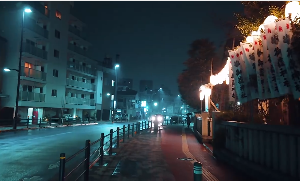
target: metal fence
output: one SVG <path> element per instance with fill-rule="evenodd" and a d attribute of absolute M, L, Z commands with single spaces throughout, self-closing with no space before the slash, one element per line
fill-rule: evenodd
<path fill-rule="evenodd" d="M 114 132 L 112 128 L 109 134 L 105 135 L 102 132 L 99 139 L 93 142 L 86 140 L 84 148 L 78 151 L 74 154 L 68 157 L 67 158 L 65 153 L 60 153 L 59 177 L 59 181 L 70 180 L 75 181 L 79 180 L 80 181 L 89 181 L 89 169 L 97 163 L 101 166 L 103 166 L 104 162 L 103 158 L 105 154 L 110 156 L 113 155 L 113 147 L 115 143 L 117 149 L 121 142 L 125 142 L 126 138 L 128 139 L 136 134 L 140 134 L 140 131 L 152 128 L 152 121 L 142 121 L 141 123 L 139 122 L 132 124 L 125 125 L 121 128 L 117 127 L 117 128 Z M 82 159 L 79 163 L 74 160 L 77 156 Z M 65 165 L 71 163 L 68 167 Z"/>

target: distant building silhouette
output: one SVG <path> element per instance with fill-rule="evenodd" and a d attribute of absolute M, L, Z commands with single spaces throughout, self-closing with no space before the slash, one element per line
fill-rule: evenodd
<path fill-rule="evenodd" d="M 151 90 L 153 90 L 153 81 L 151 80 L 140 80 L 139 89 L 140 92 Z"/>

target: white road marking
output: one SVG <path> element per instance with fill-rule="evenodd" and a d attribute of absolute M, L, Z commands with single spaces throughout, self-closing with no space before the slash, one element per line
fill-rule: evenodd
<path fill-rule="evenodd" d="M 185 132 L 185 128 L 183 128 L 182 133 L 182 150 L 184 154 L 185 154 L 187 158 L 191 158 L 196 160 L 197 161 L 198 161 L 195 156 L 193 156 L 192 152 L 191 154 L 188 147 L 187 140 Z M 203 166 L 202 168 L 203 172 L 203 176 L 209 181 L 220 181 L 217 178 L 206 169 Z M 195 161 L 189 161 L 193 164 L 194 164 Z"/>

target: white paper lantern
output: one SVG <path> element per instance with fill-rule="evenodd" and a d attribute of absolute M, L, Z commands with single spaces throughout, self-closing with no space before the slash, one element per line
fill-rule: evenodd
<path fill-rule="evenodd" d="M 253 43 L 253 37 L 252 36 L 248 36 L 246 39 L 246 43 Z"/>
<path fill-rule="evenodd" d="M 285 17 L 289 17 L 290 14 L 291 16 L 291 20 L 293 20 L 297 17 L 300 17 L 300 6 L 298 1 L 294 1 L 290 2 L 286 5 L 285 10 Z"/>
<path fill-rule="evenodd" d="M 263 24 L 268 24 L 273 23 L 279 18 L 275 17 L 277 16 L 271 15 L 269 16 L 268 16 L 265 20 Z"/>

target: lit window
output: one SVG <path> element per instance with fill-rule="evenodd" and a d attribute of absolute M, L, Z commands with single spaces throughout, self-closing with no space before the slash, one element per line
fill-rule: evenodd
<path fill-rule="evenodd" d="M 61 19 L 61 13 L 60 12 L 56 10 L 56 17 L 59 19 Z"/>
<path fill-rule="evenodd" d="M 112 80 L 112 86 L 114 86 L 114 82 L 116 81 Z"/>
<path fill-rule="evenodd" d="M 28 68 L 32 68 L 33 66 L 33 65 L 27 62 L 25 62 L 25 66 L 23 67 Z"/>

